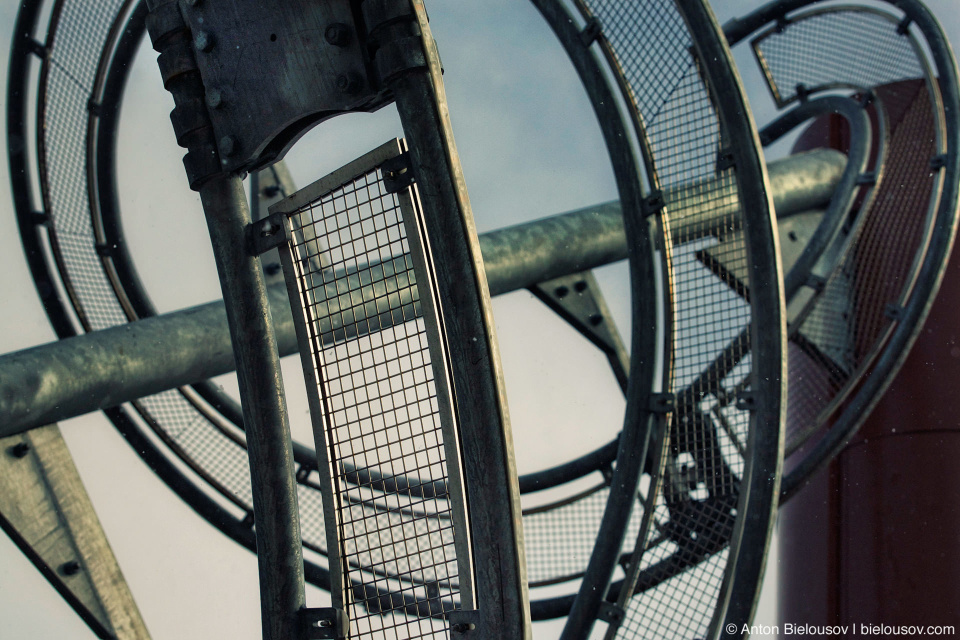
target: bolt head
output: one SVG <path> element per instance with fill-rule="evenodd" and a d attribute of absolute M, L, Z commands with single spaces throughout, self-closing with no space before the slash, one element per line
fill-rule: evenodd
<path fill-rule="evenodd" d="M 354 72 L 347 72 L 349 73 L 339 75 L 336 81 L 338 89 L 345 94 L 352 95 L 359 93 L 363 86 L 363 80 L 361 76 Z"/>
<path fill-rule="evenodd" d="M 10 455 L 16 458 L 23 458 L 29 453 L 30 449 L 30 445 L 26 442 L 20 442 L 10 448 L 9 451 Z"/>
<path fill-rule="evenodd" d="M 194 37 L 194 45 L 197 50 L 203 52 L 208 52 L 212 50 L 214 46 L 214 39 L 213 34 L 207 31 L 198 31 Z"/>
<path fill-rule="evenodd" d="M 219 142 L 219 148 L 222 155 L 228 157 L 232 155 L 236 152 L 238 146 L 236 138 L 233 136 L 228 135 L 222 137 Z"/>
<path fill-rule="evenodd" d="M 352 34 L 349 26 L 342 23 L 333 23 L 326 27 L 324 34 L 326 41 L 331 45 L 339 47 L 347 47 L 350 43 Z"/>
<path fill-rule="evenodd" d="M 221 92 L 217 89 L 208 89 L 206 92 L 206 103 L 209 108 L 214 109 L 220 108 L 223 104 L 223 97 Z"/>
<path fill-rule="evenodd" d="M 75 559 L 67 562 L 60 566 L 60 571 L 63 575 L 70 576 L 75 575 L 80 572 L 80 567 L 79 563 Z"/>

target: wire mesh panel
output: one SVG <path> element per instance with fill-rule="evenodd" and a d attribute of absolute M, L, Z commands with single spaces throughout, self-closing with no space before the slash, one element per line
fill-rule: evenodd
<path fill-rule="evenodd" d="M 440 323 L 432 293 L 430 264 L 420 234 L 416 189 L 408 180 L 400 141 L 395 140 L 271 207 L 271 220 L 290 225 L 289 244 L 281 246 L 281 258 L 293 305 L 308 388 L 317 449 L 326 463 L 320 474 L 325 500 L 334 602 L 341 599 L 351 621 L 351 637 L 445 637 L 450 630 L 446 617 L 451 611 L 473 608 L 465 497 L 461 489 L 459 441 L 452 404 Z M 328 267 L 319 269 L 321 251 Z"/>
<path fill-rule="evenodd" d="M 885 145 L 874 166 L 875 196 L 861 206 L 840 259 L 808 316 L 791 328 L 787 455 L 799 450 L 797 471 L 790 474 L 785 489 L 792 492 L 813 468 L 824 462 L 828 449 L 838 450 L 837 444 L 851 434 L 867 415 L 865 408 L 889 384 L 925 313 L 943 270 L 956 221 L 955 143 L 949 129 L 956 126 L 946 115 L 944 104 L 957 104 L 954 64 L 934 21 L 919 3 L 903 2 L 890 11 L 871 6 L 827 7 L 778 18 L 777 27 L 767 27 L 750 42 L 776 102 L 782 105 L 825 91 L 870 97 L 872 120 Z M 800 449 L 810 438 L 821 442 L 812 453 Z M 783 13 L 809 3 L 795 2 L 782 6 Z M 871 392 L 860 392 L 868 379 Z"/>
<path fill-rule="evenodd" d="M 732 107 L 742 95 L 712 17 L 700 2 L 584 0 L 577 3 L 588 26 L 600 24 L 597 37 L 632 114 L 655 190 L 647 202 L 650 213 L 657 214 L 661 253 L 668 282 L 672 365 L 667 389 L 674 397 L 673 411 L 650 457 L 656 471 L 644 504 L 643 522 L 617 604 L 624 611 L 608 629 L 608 638 L 703 638 L 722 621 L 731 592 L 752 603 L 762 571 L 762 558 L 770 531 L 779 466 L 781 385 L 783 357 L 780 335 L 783 305 L 769 207 L 752 124 Z M 740 543 L 750 546 L 739 555 Z"/>

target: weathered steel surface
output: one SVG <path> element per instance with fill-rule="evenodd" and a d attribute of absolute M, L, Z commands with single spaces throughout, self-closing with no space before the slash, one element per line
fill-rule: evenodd
<path fill-rule="evenodd" d="M 233 371 L 234 365 L 223 302 L 211 303 L 5 355 L 0 360 L 0 436 L 14 434 L 33 427 L 105 408 Z M 560 277 L 625 259 L 628 250 L 618 203 L 612 202 L 487 233 L 479 238 L 491 295 L 506 293 Z M 769 169 L 781 218 L 827 203 L 844 166 L 844 156 L 838 152 L 823 150 L 772 163 Z M 280 355 L 294 354 L 298 347 L 283 285 L 267 287 Z M 398 297 L 390 305 L 406 303 Z"/>
<path fill-rule="evenodd" d="M 222 289 L 241 395 L 247 447 L 250 463 L 252 498 L 255 516 L 261 599 L 261 616 L 264 640 L 284 640 L 298 637 L 300 627 L 299 610 L 305 606 L 303 557 L 291 437 L 276 341 L 260 260 L 245 251 L 245 228 L 251 221 L 241 180 L 235 176 L 219 176 L 204 182 L 200 191 Z"/>
<path fill-rule="evenodd" d="M 55 588 L 99 637 L 120 640 L 149 640 L 149 635 L 57 426 L 53 423 L 33 430 L 28 433 L 0 439 L 0 525 Z"/>
<path fill-rule="evenodd" d="M 387 87 L 393 92 L 409 149 L 411 163 L 422 205 L 424 225 L 434 261 L 434 285 L 441 314 L 450 314 L 443 320 L 461 434 L 465 483 L 470 496 L 469 511 L 477 598 L 475 612 L 462 611 L 450 617 L 452 638 L 518 640 L 531 638 L 529 607 L 519 493 L 508 410 L 483 259 L 449 118 L 439 58 L 427 21 L 426 10 L 421 0 L 411 0 L 412 15 L 398 20 L 389 14 L 403 4 L 366 1 L 362 6 L 370 37 L 381 45 L 374 59 Z"/>

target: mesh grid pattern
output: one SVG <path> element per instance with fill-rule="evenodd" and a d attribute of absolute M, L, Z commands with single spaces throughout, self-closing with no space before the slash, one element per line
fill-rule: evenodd
<path fill-rule="evenodd" d="M 615 632 L 618 638 L 690 638 L 704 635 L 713 614 L 726 566 L 724 550 L 730 539 L 744 463 L 749 412 L 737 410 L 734 400 L 745 389 L 749 372 L 748 341 L 745 337 L 751 318 L 746 250 L 735 172 L 720 162 L 725 142 L 683 18 L 670 0 L 593 0 L 583 4 L 600 20 L 645 132 L 665 205 L 661 223 L 670 284 L 673 294 L 673 366 L 670 390 L 678 395 L 678 408 L 672 418 L 662 476 L 661 522 L 645 534 L 644 547 L 652 547 L 640 557 L 638 589 L 643 592 L 629 602 L 630 620 L 643 620 L 643 625 L 625 623 Z M 657 588 L 649 588 L 650 562 L 658 567 Z"/>
<path fill-rule="evenodd" d="M 898 308 L 907 298 L 916 278 L 917 258 L 925 249 L 933 221 L 930 215 L 939 193 L 935 173 L 930 170 L 930 162 L 938 152 L 936 122 L 923 66 L 909 37 L 897 32 L 898 18 L 865 11 L 845 10 L 810 14 L 787 24 L 782 33 L 772 33 L 756 43 L 773 84 L 781 90 L 800 84 L 810 87 L 839 83 L 875 93 L 874 109 L 881 110 L 890 128 L 882 176 L 868 210 L 860 211 L 860 223 L 847 254 L 835 270 L 811 312 L 792 339 L 788 409 L 788 451 L 792 451 L 829 420 L 868 369 L 896 322 L 889 310 Z M 849 55 L 850 47 L 868 47 L 872 55 Z"/>
<path fill-rule="evenodd" d="M 40 117 L 42 122 L 41 147 L 41 184 L 46 209 L 51 221 L 51 244 L 56 254 L 61 276 L 83 329 L 89 331 L 105 329 L 128 321 L 96 250 L 97 244 L 89 198 L 86 144 L 90 104 L 93 100 L 101 51 L 106 47 L 112 22 L 122 13 L 123 0 L 107 0 L 96 3 L 69 0 L 61 3 L 61 14 L 50 40 Z M 197 406 L 178 391 L 170 391 L 135 403 L 135 407 L 173 452 L 224 496 L 251 511 L 248 465 L 245 449 L 229 436 L 222 426 L 210 421 Z"/>
<path fill-rule="evenodd" d="M 85 331 L 112 327 L 128 321 L 98 254 L 88 198 L 86 133 L 89 113 L 88 106 L 94 89 L 99 55 L 106 43 L 110 26 L 121 10 L 124 0 L 105 0 L 94 5 L 78 0 L 66 0 L 52 40 L 46 70 L 45 102 L 42 106 L 42 184 L 47 212 L 51 218 L 51 237 L 65 286 L 70 291 L 75 310 Z M 191 399 L 173 390 L 136 403 L 136 409 L 172 452 L 203 478 L 211 489 L 251 512 L 249 469 L 245 448 L 221 425 L 208 419 Z M 320 490 L 306 477 L 297 484 L 304 546 L 323 554 L 326 548 Z M 419 302 L 403 297 L 400 310 L 393 309 L 382 318 L 372 313 L 362 325 L 347 322 L 344 329 L 376 331 L 380 323 L 389 324 L 393 314 L 420 316 Z M 393 287 L 393 294 L 409 296 L 411 289 L 403 284 L 403 276 L 390 277 L 390 270 L 403 274 L 408 268 L 402 255 L 395 264 L 389 262 L 383 265 L 386 275 L 376 286 Z M 565 576 L 568 565 L 539 564 L 540 555 L 529 559 L 529 571 L 547 580 Z M 534 541 L 527 533 L 527 542 L 547 548 L 557 532 L 543 530 L 546 540 Z M 343 320 L 342 316 L 334 315 L 333 320 Z"/>
<path fill-rule="evenodd" d="M 531 587 L 535 587 L 582 577 L 597 539 L 601 519 L 610 491 L 607 486 L 603 485 L 585 492 L 574 499 L 524 512 L 523 517 L 526 556 L 528 564 L 527 576 Z M 638 508 L 633 510 L 624 540 L 622 553 L 631 553 L 640 529 L 642 510 Z"/>
<path fill-rule="evenodd" d="M 406 479 L 415 490 L 449 478 L 440 410 L 424 319 L 409 305 L 397 306 L 397 299 L 420 299 L 398 196 L 385 192 L 381 170 L 374 168 L 306 205 L 292 215 L 294 276 L 299 282 L 310 345 L 301 345 L 301 351 L 309 353 L 321 388 L 307 391 L 317 393 L 323 421 L 314 418 L 315 428 L 324 430 L 333 471 L 333 492 L 340 519 L 341 566 L 349 584 L 347 603 L 353 637 L 447 637 L 448 629 L 442 615 L 459 607 L 459 586 L 452 504 L 443 496 L 424 495 L 420 492 L 385 492 L 379 482 L 358 480 L 352 468 L 368 470 L 381 479 Z M 303 238 L 319 238 L 326 247 L 329 268 L 318 273 L 309 266 L 319 262 L 320 243 Z"/>
<path fill-rule="evenodd" d="M 811 91 L 821 87 L 842 86 L 857 88 L 868 88 L 923 76 L 923 71 L 907 39 L 896 32 L 898 22 L 873 12 L 853 10 L 839 10 L 820 13 L 789 23 L 785 29 L 755 43 L 754 48 L 765 69 L 768 81 L 782 103 L 796 98 L 798 84 Z"/>

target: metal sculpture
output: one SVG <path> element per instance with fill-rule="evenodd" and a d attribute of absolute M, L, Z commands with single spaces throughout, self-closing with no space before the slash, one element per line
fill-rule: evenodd
<path fill-rule="evenodd" d="M 771 164 L 769 188 L 725 44 L 701 2 L 576 3 L 576 16 L 549 0 L 534 1 L 571 56 L 597 112 L 617 180 L 620 201 L 471 238 L 469 211 L 445 117 L 439 64 L 420 3 L 334 2 L 321 14 L 241 3 L 229 11 L 198 3 L 112 2 L 92 12 L 66 0 L 55 3 L 45 44 L 32 39 L 43 2 L 27 3 L 18 20 L 9 106 L 17 210 L 32 272 L 59 335 L 98 332 L 4 358 L 0 368 L 27 375 L 5 379 L 3 436 L 102 407 L 147 462 L 196 510 L 242 544 L 260 547 L 265 637 L 347 635 L 350 618 L 364 622 L 351 633 L 377 633 L 391 625 L 411 636 L 525 633 L 520 506 L 511 484 L 534 503 L 522 512 L 534 620 L 568 615 L 566 637 L 582 637 L 599 618 L 611 637 L 721 635 L 721 623 L 751 620 L 778 491 L 781 367 L 802 383 L 791 391 L 787 448 L 800 463 L 785 479 L 784 498 L 843 444 L 897 368 L 898 353 L 911 342 L 936 289 L 954 232 L 956 209 L 956 72 L 939 27 L 917 3 L 898 3 L 905 14 L 830 9 L 799 15 L 800 1 L 774 3 L 724 28 L 732 44 L 774 21 L 753 43 L 780 105 L 801 104 L 759 132 L 764 145 L 815 117 L 837 113 L 849 131 L 843 155 L 821 150 Z M 124 240 L 115 185 L 115 138 L 126 75 L 148 23 L 166 85 L 178 100 L 172 119 L 191 185 L 204 197 L 227 304 L 143 321 L 140 336 L 109 326 L 156 315 Z M 484 326 L 486 282 L 493 295 L 526 287 L 604 352 L 629 403 L 619 439 L 555 468 L 512 479 L 509 443 L 492 334 Z M 399 169 L 374 161 L 377 184 L 405 170 L 424 195 L 425 224 L 403 212 L 403 248 L 337 271 L 300 209 L 307 201 L 286 183 L 276 218 L 248 217 L 237 175 L 272 164 L 311 126 L 342 112 L 379 109 L 396 99 L 412 149 Z M 342 390 L 333 369 L 308 383 L 327 395 L 312 406 L 318 452 L 288 440 L 275 353 L 308 355 L 311 326 L 320 340 L 304 367 L 309 377 L 337 364 L 337 352 L 393 325 L 425 327 L 430 356 L 420 375 L 432 378 L 445 462 L 419 469 L 364 462 L 388 443 L 350 450 L 329 421 Z M 892 240 L 880 230 L 891 214 L 882 207 L 891 162 L 900 157 L 888 106 L 915 86 L 894 86 L 867 70 L 853 80 L 832 75 L 830 56 L 815 58 L 797 83 L 776 65 L 787 55 L 823 55 L 803 40 L 844 20 L 845 12 L 878 23 L 916 55 L 930 96 L 900 135 L 931 126 L 936 141 L 903 182 L 926 185 L 909 206 L 930 202 L 930 215 L 903 218 L 916 242 L 879 276 L 865 265 Z M 631 359 L 589 269 L 629 257 L 634 298 Z M 39 175 L 43 215 L 31 202 L 27 156 L 26 70 L 32 55 L 40 59 Z M 283 254 L 287 272 L 302 268 L 301 287 L 332 277 L 311 294 L 292 286 L 293 317 L 283 287 L 265 285 L 253 254 L 267 248 L 265 237 L 310 255 Z M 782 314 L 767 188 L 780 218 L 791 356 L 787 361 L 775 343 Z M 334 593 L 335 610 L 304 610 L 301 576 L 283 568 L 300 564 L 300 538 L 307 553 L 304 576 Z M 355 510 L 399 535 L 379 551 L 345 530 Z M 90 348 L 119 347 L 127 354 L 123 364 L 104 356 L 100 369 L 78 385 L 66 381 L 75 362 L 89 362 Z M 232 369 L 237 351 L 245 409 L 203 379 Z M 151 367 L 150 343 L 175 331 L 184 338 L 167 368 Z M 464 452 L 463 484 L 494 492 L 466 507 L 457 474 L 458 441 Z M 668 65 L 637 53 L 638 33 L 662 33 L 644 46 L 671 53 Z M 457 434 L 456 420 L 487 431 L 488 451 Z M 405 557 L 401 547 L 417 540 L 419 521 L 437 548 Z M 258 85 L 267 67 L 304 82 Z M 461 533 L 476 519 L 473 540 L 439 533 L 451 520 Z M 504 543 L 511 552 L 492 563 L 475 558 Z M 864 283 L 854 321 L 849 323 L 851 289 Z M 461 320 L 445 326 L 441 309 L 466 308 Z M 828 391 L 801 386 L 826 371 Z M 842 355 L 852 331 L 858 335 L 853 361 Z M 893 279 L 907 284 L 898 292 L 869 285 Z M 510 621 L 491 621 L 491 596 Z M 320 65 L 288 52 L 310 50 L 324 59 Z M 437 257 L 415 248 L 421 231 Z M 811 456 L 798 447 L 825 433 Z M 702 603 L 694 612 L 680 610 L 680 599 Z M 434 567 L 423 559 L 440 553 L 451 557 Z M 492 484 L 480 462 L 496 461 Z M 931 73 L 918 35 L 934 55 Z M 476 282 L 475 296 L 461 294 L 464 282 Z M 488 382 L 473 385 L 477 362 Z M 420 288 L 438 282 L 435 299 Z M 619 563 L 625 578 L 609 586 Z M 848 330 L 830 334 L 840 316 Z M 313 20 L 317 29 L 291 30 Z M 129 374 L 116 386 L 118 366 Z"/>

